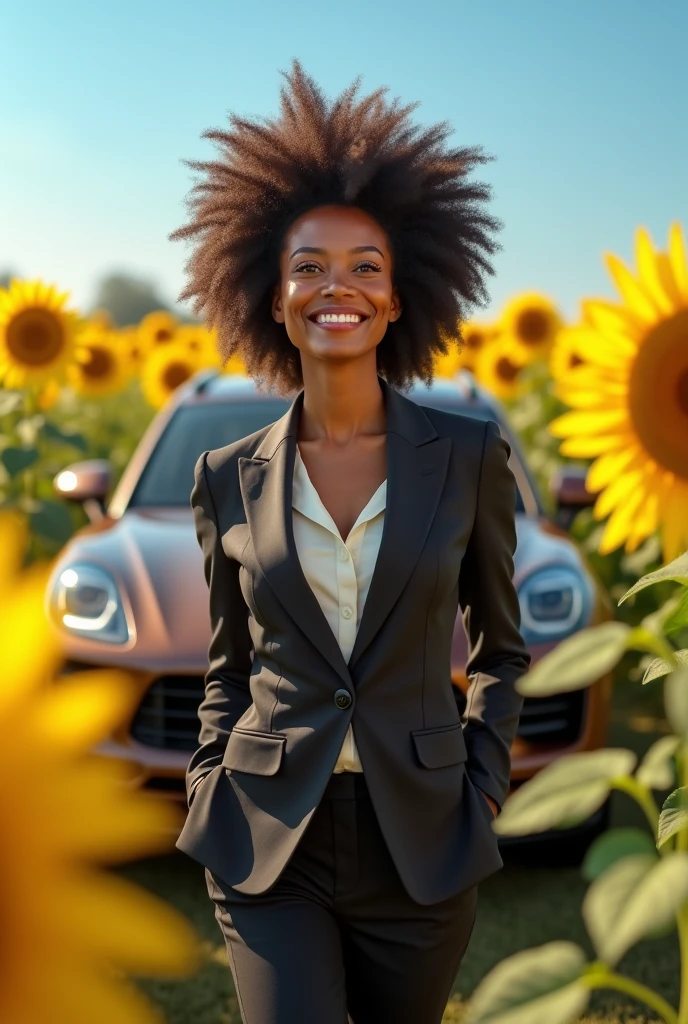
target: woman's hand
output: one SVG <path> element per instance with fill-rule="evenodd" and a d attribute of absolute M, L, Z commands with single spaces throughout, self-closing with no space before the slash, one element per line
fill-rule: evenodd
<path fill-rule="evenodd" d="M 481 789 L 477 788 L 487 802 L 492 812 L 494 818 L 496 818 L 499 812 L 498 806 L 493 798 L 492 798 Z"/>

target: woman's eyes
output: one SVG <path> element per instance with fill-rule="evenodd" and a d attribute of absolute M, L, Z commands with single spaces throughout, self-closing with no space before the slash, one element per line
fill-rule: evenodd
<path fill-rule="evenodd" d="M 301 272 L 313 269 L 317 271 L 322 269 L 318 264 L 311 261 L 307 261 L 298 265 L 294 268 L 294 272 Z M 380 271 L 382 268 L 377 264 L 367 259 L 366 261 L 362 261 L 353 269 L 356 270 L 364 269 L 367 270 Z"/>

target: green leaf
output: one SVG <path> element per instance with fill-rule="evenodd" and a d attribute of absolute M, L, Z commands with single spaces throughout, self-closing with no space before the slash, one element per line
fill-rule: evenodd
<path fill-rule="evenodd" d="M 681 744 L 678 736 L 669 735 L 661 738 L 651 745 L 646 753 L 641 764 L 636 773 L 636 779 L 643 785 L 653 789 L 666 789 L 673 785 L 675 780 L 675 770 L 672 758 Z"/>
<path fill-rule="evenodd" d="M 629 827 L 614 829 L 599 836 L 588 849 L 581 868 L 582 876 L 588 881 L 593 881 L 600 876 L 616 862 L 632 854 L 651 854 L 656 857 L 654 840 L 650 833 L 641 829 Z"/>
<path fill-rule="evenodd" d="M 65 543 L 73 533 L 73 525 L 70 513 L 66 506 L 56 501 L 44 500 L 39 503 L 39 507 L 30 513 L 30 524 L 33 531 L 48 539 L 61 544 Z"/>
<path fill-rule="evenodd" d="M 517 691 L 525 696 L 543 696 L 581 689 L 598 680 L 615 666 L 625 652 L 627 639 L 632 629 L 624 623 L 611 621 L 589 629 L 583 630 L 564 640 L 535 664 L 516 684 Z"/>
<path fill-rule="evenodd" d="M 15 477 L 20 473 L 32 466 L 39 458 L 39 451 L 35 448 L 28 448 L 6 447 L 1 453 L 0 458 L 6 470 L 11 478 Z"/>
<path fill-rule="evenodd" d="M 493 828 L 498 835 L 525 835 L 553 828 L 564 828 L 580 823 L 601 807 L 611 791 L 613 779 L 631 774 L 637 762 L 636 756 L 632 751 L 619 748 L 603 748 L 559 757 L 518 788 L 508 797 L 500 814 L 494 821 Z"/>
<path fill-rule="evenodd" d="M 664 702 L 667 718 L 674 732 L 683 737 L 688 737 L 688 668 L 682 668 L 672 672 L 666 676 L 664 687 Z"/>
<path fill-rule="evenodd" d="M 63 430 L 57 425 L 50 421 L 45 421 L 42 433 L 48 438 L 71 446 L 83 452 L 87 452 L 89 448 L 89 444 L 86 438 L 82 434 L 75 432 L 68 432 Z"/>
<path fill-rule="evenodd" d="M 21 391 L 0 390 L 0 416 L 8 415 L 21 408 L 24 402 L 24 397 Z"/>
<path fill-rule="evenodd" d="M 586 963 L 584 951 L 572 942 L 556 941 L 517 953 L 501 962 L 479 983 L 468 1005 L 463 1024 L 568 1024 L 581 1016 L 588 1004 L 590 991 L 580 980 Z"/>
<path fill-rule="evenodd" d="M 672 634 L 688 627 L 688 589 L 683 594 L 678 605 L 664 623 L 664 629 L 667 634 Z"/>
<path fill-rule="evenodd" d="M 668 796 L 663 805 L 660 816 L 658 830 L 657 848 L 661 848 L 668 840 L 672 836 L 681 830 L 688 827 L 688 789 L 684 787 L 676 790 Z"/>
<path fill-rule="evenodd" d="M 643 677 L 642 683 L 645 684 L 668 674 L 672 671 L 672 667 L 667 661 L 662 658 L 655 658 L 647 668 Z M 674 655 L 680 664 L 688 666 L 688 649 L 674 651 Z"/>
<path fill-rule="evenodd" d="M 674 580 L 688 586 L 688 550 L 666 565 L 640 579 L 621 597 L 618 603 L 620 605 L 630 596 L 647 587 L 659 582 Z"/>
<path fill-rule="evenodd" d="M 653 854 L 638 853 L 618 861 L 591 885 L 582 904 L 582 914 L 598 956 L 609 965 L 614 965 L 638 941 L 668 926 L 678 911 L 688 898 L 688 853 L 673 853 L 659 859 Z"/>

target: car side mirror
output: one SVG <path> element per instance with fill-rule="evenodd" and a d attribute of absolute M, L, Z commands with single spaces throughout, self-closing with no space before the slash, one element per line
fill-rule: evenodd
<path fill-rule="evenodd" d="M 586 487 L 587 467 L 571 465 L 566 465 L 559 468 L 553 475 L 551 482 L 551 487 L 556 503 L 555 521 L 561 528 L 569 530 L 576 515 L 583 508 L 590 507 L 595 503 L 596 495 L 590 492 Z"/>
<path fill-rule="evenodd" d="M 91 459 L 71 464 L 57 474 L 53 481 L 53 489 L 56 495 L 64 499 L 82 503 L 91 522 L 99 522 L 104 516 L 104 502 L 112 483 L 113 468 L 110 462 L 104 459 Z"/>

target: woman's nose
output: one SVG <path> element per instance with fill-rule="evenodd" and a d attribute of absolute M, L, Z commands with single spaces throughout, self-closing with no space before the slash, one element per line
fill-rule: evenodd
<path fill-rule="evenodd" d="M 323 296 L 331 296 L 335 297 L 355 294 L 356 290 L 347 275 L 343 273 L 332 272 L 328 281 L 324 283 L 321 291 Z"/>

